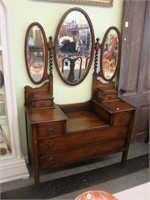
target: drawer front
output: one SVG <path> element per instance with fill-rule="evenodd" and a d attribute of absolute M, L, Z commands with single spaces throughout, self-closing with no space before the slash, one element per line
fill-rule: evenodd
<path fill-rule="evenodd" d="M 64 152 L 62 151 L 56 154 L 53 154 L 39 157 L 39 166 L 40 168 L 53 167 L 62 166 L 66 164 L 71 164 L 77 162 L 86 160 L 98 157 L 102 155 L 106 155 L 106 154 L 118 152 L 124 150 L 126 143 L 124 139 L 121 140 L 108 143 L 95 143 L 95 144 L 84 147 L 79 148 L 74 150 Z"/>
<path fill-rule="evenodd" d="M 51 139 L 42 139 L 38 141 L 39 149 L 39 153 L 40 155 L 44 155 L 48 154 L 52 152 L 60 152 L 60 150 L 69 150 L 82 147 L 86 145 L 90 145 L 91 143 L 104 142 L 113 140 L 117 138 L 121 138 L 129 136 L 128 135 L 128 127 L 126 126 L 122 126 L 124 127 L 118 127 L 112 128 L 112 127 L 105 129 L 104 129 L 97 131 L 91 132 L 93 131 L 81 133 L 73 133 L 59 137 Z"/>
<path fill-rule="evenodd" d="M 115 93 L 107 93 L 109 94 L 104 93 L 101 91 L 97 90 L 96 94 L 96 98 L 97 97 L 101 100 L 103 101 L 114 100 L 118 98 L 117 94 L 118 95 L 119 94 Z"/>
<path fill-rule="evenodd" d="M 37 101 L 35 100 L 33 101 L 32 102 L 32 107 L 38 108 L 45 107 L 49 107 L 53 105 L 53 100 L 40 100 L 42 101 L 38 100 Z"/>
<path fill-rule="evenodd" d="M 117 94 L 106 94 L 108 95 L 104 95 L 103 100 L 105 101 L 109 100 L 113 100 L 117 99 Z"/>
<path fill-rule="evenodd" d="M 47 138 L 55 137 L 62 134 L 65 130 L 65 123 L 63 122 L 56 122 L 52 123 L 48 123 L 37 125 L 37 132 L 39 140 L 41 138 L 49 137 Z"/>
<path fill-rule="evenodd" d="M 132 113 L 130 112 L 123 112 L 125 113 L 120 113 L 113 116 L 113 121 L 112 119 L 113 125 L 117 126 L 130 124 L 131 116 L 132 118 Z"/>

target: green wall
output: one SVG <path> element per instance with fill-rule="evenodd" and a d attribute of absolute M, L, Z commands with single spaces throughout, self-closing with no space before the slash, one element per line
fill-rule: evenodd
<path fill-rule="evenodd" d="M 100 7 L 96 6 L 80 5 L 61 3 L 54 3 L 42 0 L 7 0 L 8 7 L 10 12 L 12 24 L 13 52 L 13 58 L 15 74 L 15 81 L 17 98 L 17 102 L 19 123 L 19 127 L 22 150 L 26 156 L 26 136 L 25 127 L 24 104 L 24 86 L 27 85 L 33 86 L 33 85 L 28 77 L 25 64 L 24 53 L 24 43 L 26 30 L 30 23 L 35 22 L 39 22 L 43 27 L 45 31 L 47 39 L 52 35 L 54 39 L 56 29 L 60 19 L 65 12 L 69 9 L 73 7 L 79 7 L 85 10 L 88 14 L 92 22 L 94 29 L 95 34 L 95 38 L 99 37 L 102 41 L 104 34 L 108 27 L 115 26 L 121 29 L 121 25 L 123 9 L 123 0 L 114 0 L 114 4 L 113 7 Z M 82 102 L 90 99 L 91 95 L 91 82 L 92 80 L 93 64 L 87 77 L 82 83 L 77 86 L 68 86 L 60 79 L 54 66 L 53 74 L 54 76 L 54 97 L 55 103 L 63 104 L 67 103 Z"/>

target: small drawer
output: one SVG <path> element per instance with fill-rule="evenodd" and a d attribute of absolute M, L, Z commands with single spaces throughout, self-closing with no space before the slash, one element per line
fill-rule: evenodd
<path fill-rule="evenodd" d="M 125 112 L 123 113 L 124 112 L 116 114 L 113 116 L 113 121 L 112 119 L 113 125 L 117 126 L 124 125 L 125 125 L 129 124 L 131 119 L 132 114 L 129 112 Z"/>
<path fill-rule="evenodd" d="M 37 131 L 39 140 L 40 138 L 49 137 L 55 137 L 62 134 L 64 131 L 65 133 L 65 123 L 61 122 L 57 122 L 53 123 L 48 123 L 37 125 Z"/>
<path fill-rule="evenodd" d="M 32 99 L 32 107 L 38 108 L 45 107 L 49 107 L 53 105 L 53 100 L 51 99 L 47 100 L 35 100 L 33 101 Z"/>
<path fill-rule="evenodd" d="M 96 93 L 96 97 L 98 97 L 101 101 L 105 101 L 114 100 L 118 98 L 118 94 L 116 90 L 115 89 L 113 90 L 105 90 L 97 89 Z"/>
<path fill-rule="evenodd" d="M 113 100 L 117 99 L 117 95 L 115 94 L 97 94 L 97 97 L 102 101 L 106 101 Z"/>
<path fill-rule="evenodd" d="M 117 95 L 115 94 L 106 94 L 108 95 L 104 95 L 103 100 L 105 101 L 117 99 Z"/>

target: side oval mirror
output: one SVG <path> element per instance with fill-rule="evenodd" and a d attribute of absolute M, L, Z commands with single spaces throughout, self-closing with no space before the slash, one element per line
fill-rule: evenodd
<path fill-rule="evenodd" d="M 26 32 L 25 41 L 25 56 L 26 68 L 30 79 L 34 84 L 38 84 L 40 83 L 47 78 L 48 52 L 47 43 L 45 33 L 43 28 L 39 23 L 35 22 L 30 24 Z"/>
<path fill-rule="evenodd" d="M 118 29 L 117 28 L 112 26 L 113 27 L 108 28 L 108 29 L 105 34 L 103 40 L 101 47 L 100 65 L 101 66 L 100 75 L 105 81 L 112 81 L 115 77 L 118 71 L 120 63 L 121 45 L 120 37 L 120 33 Z"/>

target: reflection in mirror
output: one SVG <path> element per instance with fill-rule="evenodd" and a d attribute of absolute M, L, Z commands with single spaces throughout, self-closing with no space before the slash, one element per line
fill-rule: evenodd
<path fill-rule="evenodd" d="M 115 27 L 111 27 L 106 31 L 102 45 L 101 65 L 102 67 L 102 77 L 107 81 L 111 81 L 116 75 L 116 73 L 118 69 L 120 53 L 120 38 L 118 29 Z"/>
<path fill-rule="evenodd" d="M 27 69 L 29 76 L 32 82 L 37 83 L 38 83 L 42 82 L 46 69 L 46 48 L 47 48 L 45 44 L 46 44 L 46 40 L 44 31 L 41 25 L 37 23 L 32 23 L 28 28 L 26 35 L 25 48 L 25 54 Z"/>
<path fill-rule="evenodd" d="M 55 52 L 54 52 L 56 64 L 58 72 L 65 83 L 69 84 L 70 85 L 76 85 L 80 83 L 84 79 L 88 72 L 91 64 L 92 62 L 94 50 L 93 51 L 94 45 L 94 35 L 92 25 L 89 18 L 86 13 L 82 10 L 78 8 L 74 8 L 74 9 L 69 10 L 62 18 L 58 26 L 55 39 Z"/>

